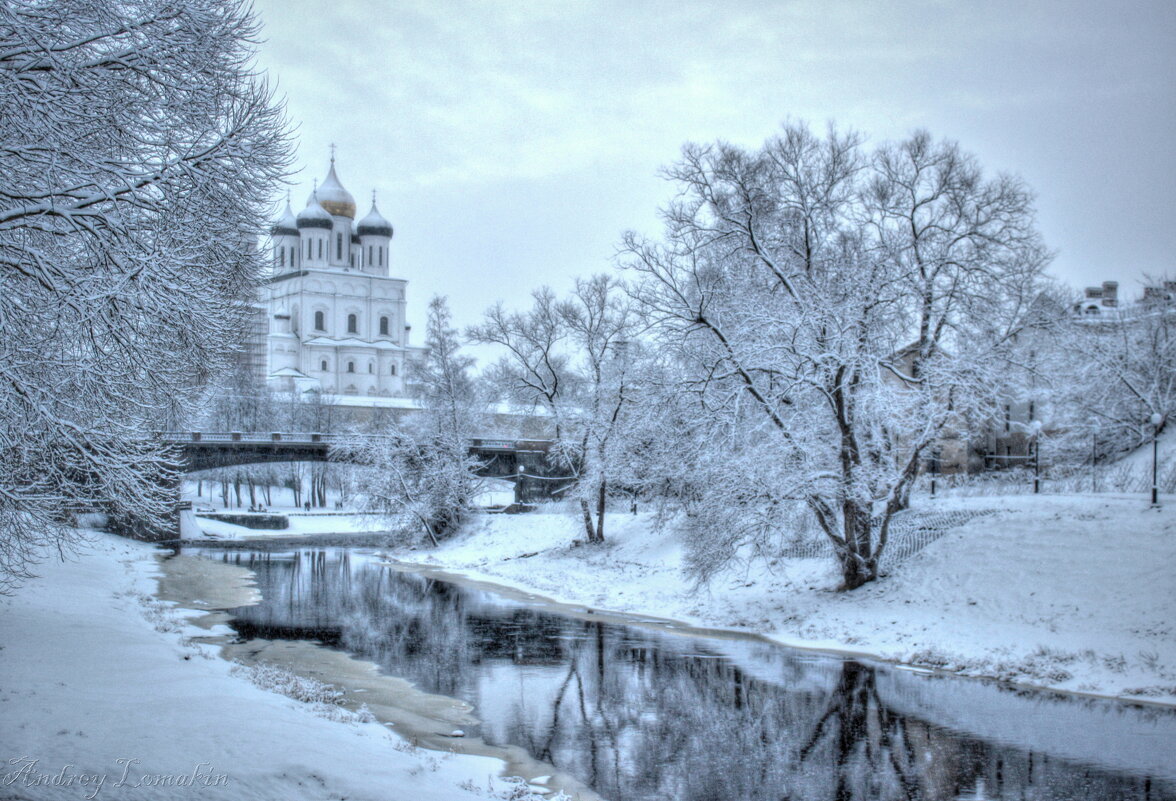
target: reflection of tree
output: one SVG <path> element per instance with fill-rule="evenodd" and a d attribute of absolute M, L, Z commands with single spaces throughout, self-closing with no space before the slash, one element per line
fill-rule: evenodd
<path fill-rule="evenodd" d="M 890 714 L 878 698 L 874 683 L 875 669 L 847 660 L 843 664 L 837 688 L 831 697 L 827 708 L 817 721 L 810 736 L 799 751 L 799 761 L 804 762 L 811 757 L 817 745 L 827 737 L 832 740 L 836 778 L 835 799 L 876 798 L 880 796 L 881 786 L 892 777 L 903 798 L 915 799 L 920 797 L 918 784 L 912 774 L 917 757 L 906 734 L 904 718 Z M 862 759 L 870 770 L 863 773 L 859 769 Z M 866 787 L 859 787 L 862 781 L 867 783 Z"/>
<path fill-rule="evenodd" d="M 1084 770 L 1055 759 L 966 738 L 889 708 L 879 691 L 873 666 L 847 661 L 820 660 L 765 646 L 747 658 L 755 672 L 708 649 L 706 643 L 593 621 L 560 617 L 499 602 L 489 596 L 346 557 L 346 552 L 303 551 L 299 553 L 237 557 L 255 571 L 264 602 L 233 613 L 259 627 L 278 627 L 293 637 L 301 626 L 311 637 L 333 629 L 341 646 L 426 690 L 469 700 L 485 718 L 481 733 L 488 742 L 516 744 L 584 781 L 611 800 L 670 798 L 694 801 L 717 799 L 877 799 L 881 801 L 955 799 L 983 786 L 985 798 L 1051 801 L 1077 797 L 1131 799 L 1163 796 L 1139 781 Z"/>

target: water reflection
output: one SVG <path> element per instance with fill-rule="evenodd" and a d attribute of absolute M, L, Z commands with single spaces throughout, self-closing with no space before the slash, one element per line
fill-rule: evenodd
<path fill-rule="evenodd" d="M 1176 779 L 1169 761 L 1176 744 L 1176 715 L 1094 700 L 1008 692 L 992 685 L 927 676 L 786 649 L 751 640 L 691 637 L 554 614 L 490 594 L 387 568 L 347 551 L 304 550 L 279 554 L 227 552 L 211 555 L 255 570 L 263 603 L 233 611 L 241 636 L 316 638 L 372 661 L 424 690 L 470 701 L 483 724 L 478 734 L 491 744 L 514 744 L 586 782 L 609 799 L 928 799 L 1176 799 Z"/>

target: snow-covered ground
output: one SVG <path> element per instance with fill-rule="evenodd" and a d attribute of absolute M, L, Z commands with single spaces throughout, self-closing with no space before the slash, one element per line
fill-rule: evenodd
<path fill-rule="evenodd" d="M 387 529 L 387 524 L 379 515 L 336 513 L 281 513 L 288 515 L 289 528 L 278 530 L 252 529 L 223 521 L 197 516 L 195 521 L 203 535 L 211 539 L 222 539 L 231 540 L 314 535 L 345 534 L 381 531 Z"/>
<path fill-rule="evenodd" d="M 888 660 L 1078 692 L 1176 704 L 1176 498 L 1157 511 L 1138 496 L 1037 496 L 924 499 L 919 505 L 930 510 L 992 511 L 952 530 L 893 569 L 884 579 L 850 593 L 834 591 L 839 579 L 830 559 L 783 559 L 732 569 L 700 589 L 682 574 L 683 548 L 670 532 L 656 530 L 650 515 L 611 515 L 606 522 L 609 543 L 602 547 L 571 545 L 581 535 L 575 515 L 557 513 L 485 517 L 426 558 L 426 563 L 474 578 L 510 585 L 572 604 L 669 618 L 697 625 L 758 631 L 787 644 L 873 655 Z"/>
<path fill-rule="evenodd" d="M 173 607 L 155 600 L 157 564 L 152 547 L 97 533 L 82 553 L 65 561 L 50 560 L 40 566 L 40 577 L 25 584 L 14 597 L 0 599 L 0 721 L 0 797 L 27 799 L 305 799 L 438 800 L 518 797 L 497 777 L 504 763 L 484 757 L 443 755 L 414 748 L 380 725 L 332 704 L 307 704 L 254 685 L 247 672 L 215 656 L 214 648 L 190 639 L 208 632 L 185 621 Z M 265 684 L 286 682 L 305 692 L 309 685 L 287 677 L 253 674 Z M 240 603 L 250 592 L 243 584 L 218 589 Z"/>

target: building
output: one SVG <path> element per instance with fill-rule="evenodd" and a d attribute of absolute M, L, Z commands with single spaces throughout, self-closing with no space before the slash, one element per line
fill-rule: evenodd
<path fill-rule="evenodd" d="M 1096 316 L 1119 307 L 1118 290 L 1118 281 L 1104 281 L 1100 287 L 1086 287 L 1082 301 L 1077 304 L 1074 309 L 1077 314 L 1089 316 Z"/>
<path fill-rule="evenodd" d="M 333 155 L 326 179 L 312 191 L 305 207 L 295 216 L 288 201 L 283 216 L 272 226 L 272 275 L 263 291 L 262 302 L 268 313 L 267 358 L 269 387 L 278 391 L 334 395 L 347 405 L 382 405 L 406 395 L 405 376 L 406 360 L 421 349 L 409 345 L 410 328 L 406 322 L 406 279 L 392 276 L 390 247 L 394 229 L 377 208 L 374 195 L 370 211 L 357 222 L 355 200 L 338 179 Z"/>

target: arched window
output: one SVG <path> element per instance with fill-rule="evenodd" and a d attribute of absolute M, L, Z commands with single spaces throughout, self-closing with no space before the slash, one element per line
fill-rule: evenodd
<path fill-rule="evenodd" d="M 321 371 L 326 372 L 328 369 L 328 363 L 325 359 L 321 361 Z"/>
<path fill-rule="evenodd" d="M 379 322 L 379 334 L 385 336 L 389 335 L 389 319 L 385 316 L 381 316 Z"/>
<path fill-rule="evenodd" d="M 372 251 L 373 249 L 371 245 L 368 246 L 368 251 L 367 264 L 370 266 L 374 264 Z"/>
<path fill-rule="evenodd" d="M 397 375 L 397 367 L 395 363 L 393 363 L 390 368 L 390 373 L 393 377 Z"/>
<path fill-rule="evenodd" d="M 319 238 L 318 243 L 318 258 L 321 259 L 323 258 L 323 240 Z"/>
<path fill-rule="evenodd" d="M 337 252 L 336 257 L 337 260 L 342 260 L 342 250 L 343 238 L 341 233 L 336 233 L 336 248 Z"/>
<path fill-rule="evenodd" d="M 356 314 L 349 314 L 347 320 L 347 327 L 348 333 L 358 333 L 358 319 Z"/>
<path fill-rule="evenodd" d="M 379 265 L 383 267 L 384 261 L 384 250 L 383 246 L 378 248 L 379 254 Z"/>
<path fill-rule="evenodd" d="M 296 254 L 294 246 L 290 246 L 289 251 L 289 258 L 290 266 L 294 268 L 295 264 Z"/>
<path fill-rule="evenodd" d="M 316 311 L 314 314 L 314 326 L 316 330 L 325 331 L 325 315 L 323 311 Z"/>
<path fill-rule="evenodd" d="M 347 372 L 350 373 L 354 373 L 355 369 L 354 362 L 349 361 L 347 365 Z"/>
<path fill-rule="evenodd" d="M 285 267 L 286 255 L 285 248 L 278 248 L 279 254 L 279 267 Z"/>
<path fill-rule="evenodd" d="M 370 361 L 368 365 L 368 370 L 369 374 L 375 373 L 374 372 L 374 366 Z"/>
<path fill-rule="evenodd" d="M 307 257 L 308 259 L 312 258 L 313 254 L 312 250 L 313 244 L 313 240 L 308 238 L 307 243 Z"/>

